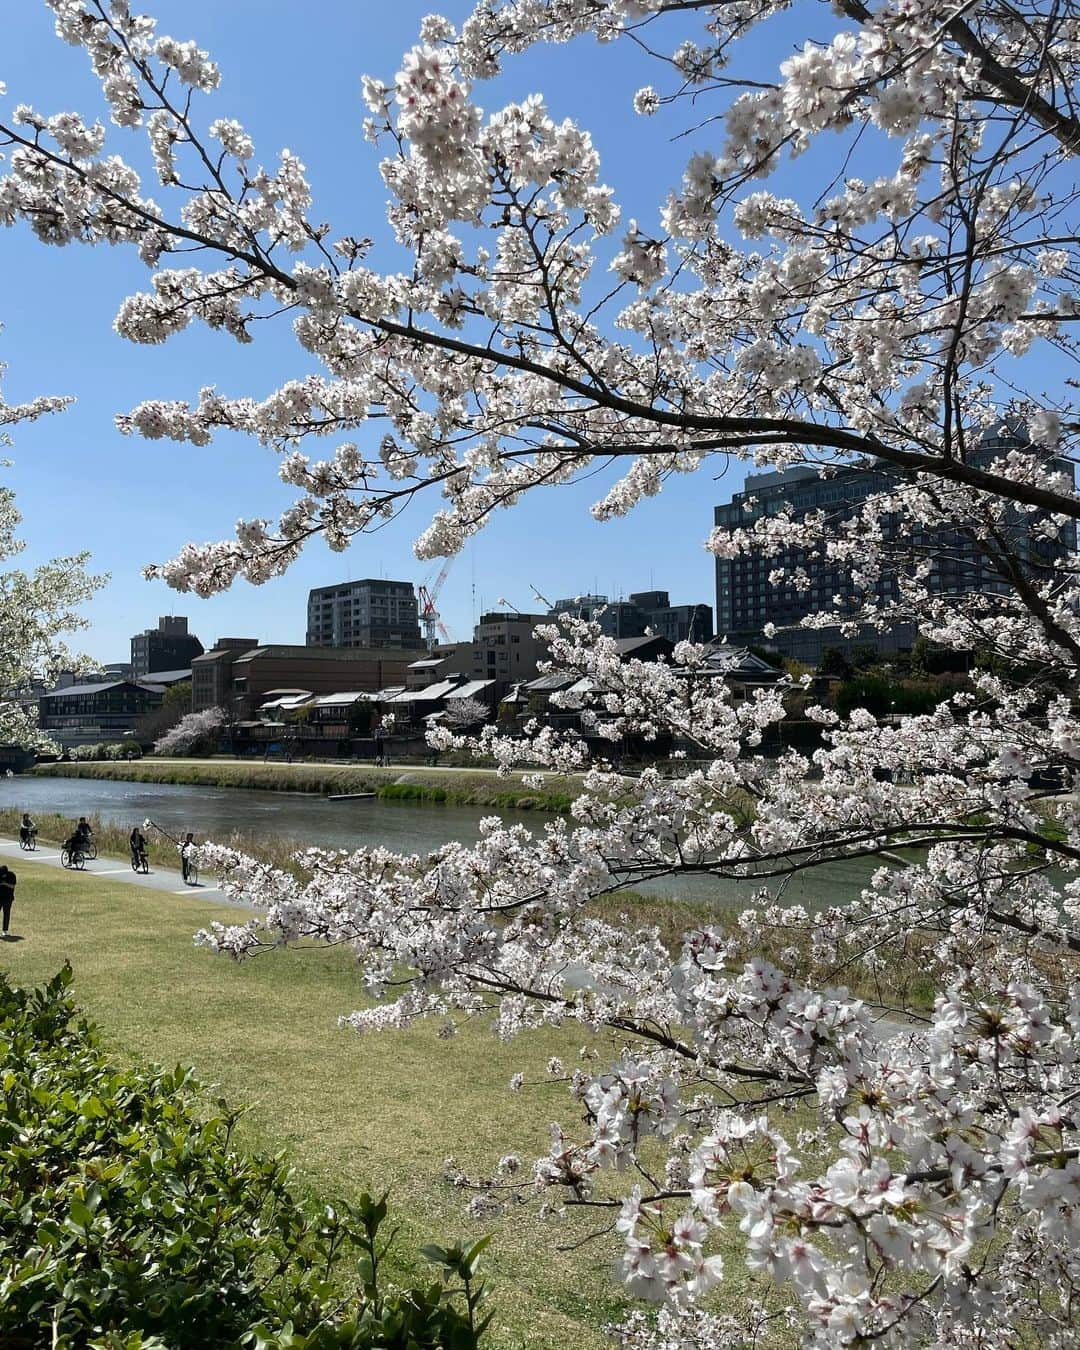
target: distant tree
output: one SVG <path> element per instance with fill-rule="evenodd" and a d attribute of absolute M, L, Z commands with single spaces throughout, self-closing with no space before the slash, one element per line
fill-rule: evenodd
<path fill-rule="evenodd" d="M 823 649 L 817 667 L 818 674 L 846 680 L 850 679 L 852 674 L 852 666 L 846 654 L 840 648 L 833 646 L 828 646 Z"/>
<path fill-rule="evenodd" d="M 185 680 L 166 688 L 161 706 L 140 718 L 135 725 L 135 737 L 141 745 L 152 745 L 178 724 L 191 709 L 191 684 Z"/>
<path fill-rule="evenodd" d="M 349 733 L 351 737 L 367 736 L 370 732 L 373 718 L 372 704 L 367 701 L 358 701 L 349 709 L 348 720 Z"/>
<path fill-rule="evenodd" d="M 853 709 L 860 708 L 877 715 L 928 713 L 955 690 L 951 688 L 942 688 L 923 682 L 896 682 L 874 674 L 856 675 L 842 684 L 837 694 L 836 707 L 841 716 L 847 717 Z"/>
<path fill-rule="evenodd" d="M 185 715 L 182 720 L 155 743 L 154 752 L 159 755 L 174 756 L 196 754 L 210 754 L 219 744 L 227 721 L 225 712 L 220 706 Z"/>
<path fill-rule="evenodd" d="M 459 699 L 448 699 L 443 721 L 449 726 L 458 729 L 476 726 L 487 721 L 489 714 L 488 706 L 477 698 L 470 697 Z"/>

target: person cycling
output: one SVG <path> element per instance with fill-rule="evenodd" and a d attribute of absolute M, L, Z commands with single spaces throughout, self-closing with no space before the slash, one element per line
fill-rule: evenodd
<path fill-rule="evenodd" d="M 190 855 L 197 846 L 194 841 L 193 833 L 188 832 L 180 846 L 182 880 L 187 884 L 193 875 L 197 875 L 194 862 Z"/>
<path fill-rule="evenodd" d="M 135 825 L 129 834 L 129 845 L 131 852 L 133 869 L 137 871 L 148 871 L 147 842 L 139 826 Z"/>
<path fill-rule="evenodd" d="M 79 840 L 79 849 L 87 859 L 94 860 L 97 856 L 97 846 L 93 831 L 86 817 L 80 817 L 75 833 Z"/>
<path fill-rule="evenodd" d="M 19 833 L 20 843 L 27 848 L 32 846 L 37 834 L 37 826 L 28 812 L 23 812 Z"/>

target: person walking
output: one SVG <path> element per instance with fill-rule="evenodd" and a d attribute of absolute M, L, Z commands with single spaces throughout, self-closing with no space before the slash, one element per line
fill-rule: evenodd
<path fill-rule="evenodd" d="M 189 855 L 196 847 L 193 833 L 188 832 L 180 846 L 181 868 L 182 879 L 186 885 L 191 881 L 193 874 L 197 876 L 194 865 Z"/>
<path fill-rule="evenodd" d="M 15 899 L 16 875 L 6 864 L 0 864 L 0 920 L 2 920 L 2 934 L 7 937 L 9 930 L 11 910 Z"/>

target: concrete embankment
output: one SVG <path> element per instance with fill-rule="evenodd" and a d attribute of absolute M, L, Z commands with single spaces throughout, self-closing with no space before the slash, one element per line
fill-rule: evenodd
<path fill-rule="evenodd" d="M 580 790 L 580 780 L 572 776 L 546 775 L 542 790 L 525 786 L 521 774 L 499 775 L 494 770 L 481 768 L 380 766 L 319 763 L 270 763 L 227 760 L 161 759 L 150 758 L 128 762 L 99 761 L 37 765 L 34 775 L 307 793 L 332 797 L 372 793 L 383 799 L 564 813 Z"/>

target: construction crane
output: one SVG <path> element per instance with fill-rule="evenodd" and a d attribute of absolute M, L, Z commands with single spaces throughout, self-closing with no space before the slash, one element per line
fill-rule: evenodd
<path fill-rule="evenodd" d="M 532 593 L 546 608 L 549 613 L 554 609 L 553 604 L 543 595 L 539 591 L 535 586 L 530 585 L 530 589 Z"/>
<path fill-rule="evenodd" d="M 450 640 L 448 631 L 441 621 L 441 617 L 437 608 L 437 599 L 453 562 L 453 555 L 443 563 L 437 575 L 431 581 L 431 574 L 419 587 L 418 593 L 419 603 L 419 618 L 424 630 L 426 645 L 430 651 L 437 646 L 440 635 L 445 642 Z"/>

